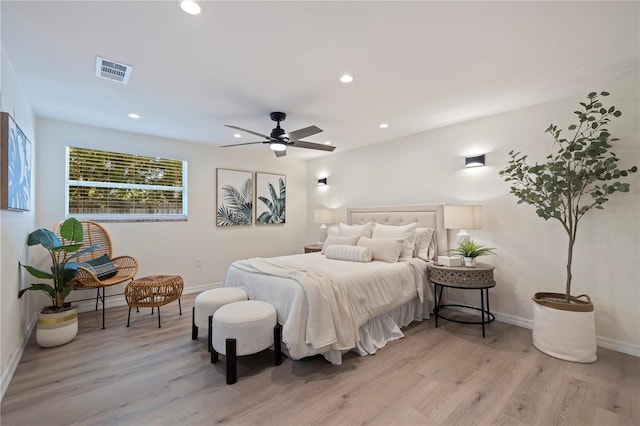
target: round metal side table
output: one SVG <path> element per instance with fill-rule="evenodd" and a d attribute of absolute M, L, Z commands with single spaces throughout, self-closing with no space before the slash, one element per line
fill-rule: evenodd
<path fill-rule="evenodd" d="M 493 278 L 493 273 L 494 267 L 490 265 L 481 263 L 477 263 L 475 267 L 456 267 L 433 264 L 429 264 L 428 268 L 429 272 L 429 280 L 434 284 L 435 300 L 435 305 L 434 312 L 436 329 L 438 326 L 438 319 L 440 318 L 459 323 L 470 324 L 477 324 L 482 326 L 482 336 L 485 337 L 485 325 L 494 321 L 495 317 L 490 311 L 488 289 L 494 287 L 496 284 Z M 480 290 L 481 294 L 481 306 L 477 307 L 458 304 L 443 304 L 442 299 L 443 287 L 466 289 Z M 469 321 L 456 319 L 442 315 L 441 310 L 451 307 L 458 307 L 477 310 L 481 313 L 481 321 Z"/>

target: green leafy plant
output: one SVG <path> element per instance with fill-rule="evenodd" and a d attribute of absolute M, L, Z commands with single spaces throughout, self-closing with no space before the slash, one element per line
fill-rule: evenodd
<path fill-rule="evenodd" d="M 281 223 L 285 223 L 285 211 L 286 189 L 283 178 L 279 178 L 279 191 L 277 194 L 275 189 L 271 183 L 267 184 L 271 195 L 271 201 L 265 197 L 261 196 L 257 198 L 263 203 L 264 203 L 268 210 L 260 214 L 256 220 L 256 222 L 260 224 Z"/>
<path fill-rule="evenodd" d="M 65 304 L 65 299 L 74 288 L 69 284 L 78 272 L 78 263 L 72 260 L 81 255 L 95 250 L 101 246 L 95 245 L 80 250 L 83 246 L 83 231 L 82 224 L 74 218 L 69 218 L 64 221 L 60 228 L 60 236 L 69 244 L 64 244 L 54 232 L 43 228 L 37 229 L 28 235 L 27 246 L 42 245 L 49 253 L 52 264 L 49 272 L 44 271 L 28 265 L 20 265 L 34 277 L 44 279 L 49 279 L 53 281 L 53 285 L 45 283 L 37 283 L 19 291 L 18 298 L 22 297 L 27 291 L 42 291 L 48 295 L 53 302 L 53 306 L 49 310 L 54 311 L 64 310 Z"/>
<path fill-rule="evenodd" d="M 470 240 L 467 242 L 460 243 L 458 247 L 448 251 L 460 255 L 464 257 L 468 257 L 473 258 L 485 255 L 496 254 L 492 251 L 496 249 L 494 248 L 483 246 L 478 244 L 472 240 Z"/>
<path fill-rule="evenodd" d="M 629 192 L 629 184 L 619 181 L 638 170 L 636 166 L 626 169 L 619 169 L 617 165 L 619 160 L 611 150 L 612 143 L 620 139 L 614 138 L 605 127 L 613 117 L 620 117 L 622 113 L 613 106 L 607 108 L 599 101 L 599 96 L 606 97 L 608 92 L 588 93 L 586 102 L 580 102 L 581 109 L 574 112 L 578 119 L 578 123 L 570 125 L 567 130 L 573 133 L 567 138 L 562 137 L 562 130 L 552 123 L 545 132 L 551 134 L 558 149 L 556 153 L 548 155 L 545 164 L 527 164 L 527 156 L 519 152 L 510 151 L 511 158 L 506 168 L 498 172 L 508 182 L 513 183 L 509 191 L 518 198 L 518 204 L 525 203 L 535 206 L 537 214 L 545 220 L 556 219 L 561 223 L 569 238 L 566 277 L 565 302 L 569 304 L 572 276 L 572 267 L 573 253 L 579 221 L 591 208 L 602 209 L 611 194 L 618 192 Z"/>

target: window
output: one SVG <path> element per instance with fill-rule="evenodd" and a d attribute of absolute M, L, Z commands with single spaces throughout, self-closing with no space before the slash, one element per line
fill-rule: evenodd
<path fill-rule="evenodd" d="M 126 221 L 147 220 L 187 220 L 187 196 L 186 185 L 187 161 L 175 160 L 73 147 L 67 147 L 66 198 L 66 215 L 84 219 Z"/>

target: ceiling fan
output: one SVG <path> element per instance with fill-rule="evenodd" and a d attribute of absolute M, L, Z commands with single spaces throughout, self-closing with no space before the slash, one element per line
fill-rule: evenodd
<path fill-rule="evenodd" d="M 275 152 L 276 157 L 282 157 L 286 155 L 286 148 L 291 147 L 312 149 L 326 151 L 331 151 L 335 150 L 335 146 L 330 146 L 322 144 L 314 143 L 301 140 L 303 138 L 314 135 L 323 131 L 323 130 L 314 125 L 290 132 L 286 132 L 280 126 L 280 122 L 286 120 L 286 114 L 282 112 L 272 112 L 270 115 L 271 120 L 277 122 L 276 127 L 271 132 L 269 136 L 253 131 L 230 125 L 224 126 L 252 134 L 266 139 L 265 141 L 242 143 L 238 144 L 224 145 L 221 147 L 226 147 L 256 144 L 269 144 L 270 149 Z"/>

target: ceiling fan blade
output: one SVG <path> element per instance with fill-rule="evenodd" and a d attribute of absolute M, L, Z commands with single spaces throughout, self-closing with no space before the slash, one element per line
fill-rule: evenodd
<path fill-rule="evenodd" d="M 323 130 L 314 125 L 315 126 L 311 126 L 290 132 L 288 134 L 291 141 L 296 141 L 303 138 L 322 132 Z"/>
<path fill-rule="evenodd" d="M 286 156 L 286 150 L 281 150 L 283 151 L 274 151 L 274 152 L 277 158 L 278 157 L 282 157 Z"/>
<path fill-rule="evenodd" d="M 238 146 L 247 145 L 258 144 L 262 144 L 271 143 L 268 141 L 260 141 L 258 142 L 252 142 L 235 144 L 223 145 L 220 146 L 223 147 L 227 147 Z"/>
<path fill-rule="evenodd" d="M 269 136 L 259 133 L 249 130 L 234 126 L 230 125 L 224 125 L 227 127 L 231 128 L 245 132 L 261 137 L 262 137 L 268 140 L 271 140 L 274 139 Z"/>
<path fill-rule="evenodd" d="M 298 141 L 291 142 L 287 145 L 300 148 L 305 148 L 326 151 L 334 151 L 336 147 L 327 145 L 309 142 L 297 140 Z"/>

